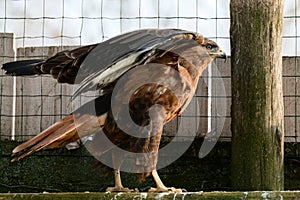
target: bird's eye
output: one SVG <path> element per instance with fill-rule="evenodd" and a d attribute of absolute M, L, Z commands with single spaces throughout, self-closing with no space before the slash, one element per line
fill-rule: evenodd
<path fill-rule="evenodd" d="M 212 45 L 208 44 L 207 43 L 206 47 L 209 51 L 210 50 L 212 49 Z"/>

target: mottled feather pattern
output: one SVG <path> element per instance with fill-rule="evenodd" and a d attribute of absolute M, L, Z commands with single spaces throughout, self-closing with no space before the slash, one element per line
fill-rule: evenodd
<path fill-rule="evenodd" d="M 8 74 L 15 75 L 51 74 L 60 83 L 78 84 L 78 90 L 75 95 L 79 95 L 83 92 L 91 90 L 98 90 L 99 96 L 45 130 L 35 137 L 17 147 L 13 151 L 13 162 L 42 149 L 62 147 L 83 137 L 92 135 L 95 142 L 93 148 L 100 158 L 121 160 L 113 168 L 118 169 L 124 156 L 117 153 L 114 148 L 106 144 L 98 145 L 101 138 L 98 133 L 102 130 L 114 145 L 129 152 L 152 153 L 136 160 L 137 172 L 141 171 L 140 177 L 144 178 L 150 174 L 148 172 L 155 169 L 161 136 L 164 125 L 182 113 L 192 98 L 201 75 L 211 61 L 218 57 L 224 58 L 225 54 L 214 42 L 204 37 L 200 34 L 178 29 L 146 29 L 129 32 L 112 38 L 101 43 L 77 48 L 73 50 L 63 51 L 45 60 L 16 62 L 4 64 L 3 68 Z M 135 137 L 123 131 L 116 122 L 117 118 L 126 118 L 123 104 L 129 106 L 130 117 L 140 128 L 141 132 L 148 131 L 151 136 L 144 138 Z M 136 80 L 153 80 L 132 91 L 131 89 L 136 87 Z M 128 93 L 132 94 L 129 99 L 124 99 Z M 114 117 L 112 107 L 117 111 Z M 163 66 L 158 70 L 153 66 Z M 112 104 L 114 101 L 121 102 L 116 105 Z M 118 89 L 120 81 L 124 81 Z M 162 107 L 154 107 L 158 104 Z M 150 129 L 146 129 L 150 123 Z"/>

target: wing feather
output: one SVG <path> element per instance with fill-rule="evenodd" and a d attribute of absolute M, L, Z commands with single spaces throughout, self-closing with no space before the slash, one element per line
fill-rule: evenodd
<path fill-rule="evenodd" d="M 62 51 L 42 62 L 41 60 L 32 62 L 33 61 L 14 62 L 5 64 L 2 68 L 12 75 L 19 75 L 50 74 L 60 82 L 60 83 L 79 84 L 78 91 L 74 92 L 77 95 L 82 92 L 97 88 L 98 89 L 104 87 L 117 79 L 128 70 L 151 59 L 151 57 L 158 56 L 158 52 L 163 55 L 163 50 L 166 52 L 172 49 L 178 45 L 183 44 L 182 40 L 193 39 L 197 36 L 195 33 L 184 30 L 176 29 L 144 29 L 130 32 L 114 37 L 101 43 L 81 47 L 71 50 Z"/>
<path fill-rule="evenodd" d="M 185 45 L 186 39 L 190 39 L 195 37 L 194 33 L 176 29 L 148 29 L 144 30 L 134 31 L 116 37 L 99 44 L 91 51 L 82 64 L 78 74 L 79 76 L 86 73 L 81 73 L 81 69 L 89 74 L 82 80 L 80 76 L 75 82 L 80 84 L 74 95 L 74 98 L 81 93 L 87 91 L 98 88 L 98 89 L 114 81 L 130 69 L 140 64 L 142 64 L 147 60 L 155 55 L 162 50 L 167 51 L 173 48 L 178 44 Z"/>

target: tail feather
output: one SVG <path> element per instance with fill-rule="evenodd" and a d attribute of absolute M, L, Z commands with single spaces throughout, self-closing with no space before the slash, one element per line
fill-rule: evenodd
<path fill-rule="evenodd" d="M 18 146 L 12 151 L 13 155 L 12 162 L 16 161 L 42 149 L 51 149 L 63 147 L 72 142 L 76 141 L 82 137 L 94 134 L 95 132 L 99 131 L 101 124 L 98 123 L 103 120 L 104 116 L 98 116 L 96 121 L 91 127 L 91 119 L 96 117 L 87 114 L 76 116 L 72 114 L 62 119 L 51 126 L 36 136 L 29 140 Z M 77 130 L 88 130 L 86 131 L 81 131 L 79 136 Z M 75 124 L 74 118 L 76 118 L 76 122 Z"/>
<path fill-rule="evenodd" d="M 101 130 L 106 120 L 107 113 L 110 107 L 111 94 L 105 94 L 101 96 L 86 103 L 76 110 L 71 114 L 65 117 L 46 129 L 36 136 L 20 145 L 15 148 L 12 152 L 13 155 L 12 162 L 20 159 L 42 149 L 50 149 L 63 147 L 71 143 L 76 141 L 81 138 L 91 135 Z"/>
<path fill-rule="evenodd" d="M 69 118 L 73 116 L 71 115 L 69 115 L 67 116 L 61 120 L 52 125 L 39 134 L 29 140 L 14 148 L 15 149 L 11 152 L 14 154 L 19 153 L 21 151 L 34 145 L 40 141 L 46 138 L 51 134 L 53 133 L 53 130 L 56 130 L 63 126 L 64 126 L 64 122 L 68 121 Z"/>
<path fill-rule="evenodd" d="M 36 60 L 26 60 L 11 62 L 3 64 L 2 69 L 6 71 L 6 74 L 11 75 L 18 76 L 33 75 L 42 74 L 42 72 L 40 70 L 39 66 L 44 63 L 44 60 L 38 59 L 34 59 Z"/>

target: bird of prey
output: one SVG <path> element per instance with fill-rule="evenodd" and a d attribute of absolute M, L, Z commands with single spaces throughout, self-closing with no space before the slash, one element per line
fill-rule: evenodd
<path fill-rule="evenodd" d="M 146 155 L 137 157 L 134 163 L 141 179 L 152 175 L 156 184 L 156 188 L 151 188 L 150 191 L 157 192 L 178 192 L 182 190 L 171 187 L 166 187 L 162 182 L 156 170 L 160 139 L 162 135 L 163 126 L 182 113 L 194 94 L 199 79 L 202 73 L 215 58 L 226 58 L 225 52 L 213 41 L 205 37 L 201 34 L 179 29 L 144 29 L 130 32 L 114 37 L 101 43 L 77 48 L 72 50 L 63 51 L 45 60 L 27 60 L 5 63 L 2 68 L 7 74 L 17 76 L 50 74 L 60 83 L 76 84 L 79 86 L 73 98 L 87 91 L 96 90 L 96 95 L 93 99 L 31 139 L 16 147 L 13 151 L 13 162 L 42 149 L 49 149 L 63 147 L 86 136 L 93 135 L 94 145 L 91 147 L 99 159 L 104 158 L 111 161 L 115 177 L 115 187 L 109 187 L 106 191 L 131 191 L 130 189 L 123 187 L 120 176 L 120 168 L 125 158 L 115 149 L 122 149 L 129 152 L 138 153 L 144 153 Z M 101 130 L 113 146 L 107 146 L 98 135 Z M 130 134 L 132 129 L 138 133 Z M 130 119 L 125 116 L 129 113 Z"/>

